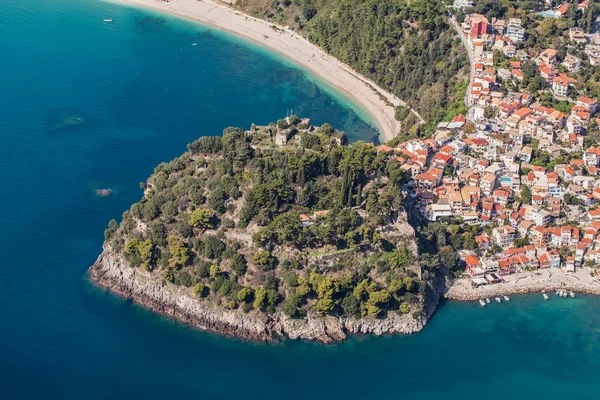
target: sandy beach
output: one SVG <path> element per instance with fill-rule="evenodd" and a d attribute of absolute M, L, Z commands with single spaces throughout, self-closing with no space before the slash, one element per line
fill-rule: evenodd
<path fill-rule="evenodd" d="M 394 107 L 398 105 L 407 106 L 404 102 L 359 74 L 350 67 L 329 55 L 299 35 L 284 27 L 275 28 L 272 23 L 245 15 L 219 2 L 210 0 L 172 0 L 168 2 L 157 0 L 107 0 L 112 2 L 149 8 L 190 19 L 228 31 L 274 50 L 312 72 L 347 96 L 371 114 L 381 133 L 382 142 L 392 139 L 398 133 L 399 124 L 394 117 Z"/>
<path fill-rule="evenodd" d="M 598 277 L 592 276 L 593 270 L 590 268 L 578 268 L 575 273 L 570 272 L 566 272 L 561 269 L 548 269 L 529 272 L 524 272 L 511 275 L 504 277 L 505 282 L 498 284 L 488 285 L 477 288 L 472 287 L 469 279 L 463 278 L 456 280 L 445 296 L 447 299 L 462 301 L 474 301 L 479 299 L 506 295 L 549 292 L 554 292 L 558 290 L 600 295 L 600 281 Z"/>

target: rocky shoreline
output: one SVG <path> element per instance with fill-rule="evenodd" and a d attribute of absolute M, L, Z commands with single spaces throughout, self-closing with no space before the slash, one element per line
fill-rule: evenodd
<path fill-rule="evenodd" d="M 246 314 L 238 310 L 229 310 L 213 305 L 194 296 L 189 288 L 176 287 L 172 284 L 163 282 L 161 278 L 147 271 L 131 268 L 120 255 L 106 247 L 89 271 L 90 279 L 98 285 L 135 302 L 154 312 L 176 320 L 191 327 L 225 336 L 260 342 L 272 342 L 284 337 L 327 343 L 339 342 L 347 339 L 349 335 L 372 334 L 378 336 L 386 334 L 411 334 L 421 331 L 435 310 L 442 293 L 446 288 L 444 279 L 440 278 L 428 294 L 424 313 L 415 318 L 410 314 L 398 314 L 391 311 L 385 319 L 369 318 L 354 319 L 329 316 L 325 317 L 308 316 L 304 319 L 292 319 L 280 312 L 266 317 L 260 314 L 251 312 Z"/>

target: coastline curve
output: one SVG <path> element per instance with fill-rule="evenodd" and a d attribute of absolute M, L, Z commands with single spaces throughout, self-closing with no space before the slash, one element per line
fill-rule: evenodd
<path fill-rule="evenodd" d="M 105 0 L 111 3 L 143 8 L 173 15 L 228 32 L 280 54 L 300 67 L 314 74 L 358 105 L 370 115 L 380 131 L 382 142 L 389 141 L 397 135 L 401 124 L 394 117 L 396 106 L 408 107 L 404 101 L 386 91 L 351 68 L 311 43 L 305 38 L 289 29 L 277 26 L 267 21 L 249 16 L 212 0 L 173 0 L 166 2 L 154 0 Z M 410 109 L 423 124 L 425 122 L 415 110 Z"/>

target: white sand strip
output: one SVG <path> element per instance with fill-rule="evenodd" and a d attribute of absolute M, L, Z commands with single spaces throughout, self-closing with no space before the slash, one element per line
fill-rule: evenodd
<path fill-rule="evenodd" d="M 377 123 L 382 135 L 382 141 L 390 140 L 398 134 L 399 124 L 394 117 L 394 106 L 400 105 L 407 106 L 404 102 L 359 74 L 350 67 L 336 59 L 291 30 L 280 27 L 276 30 L 272 23 L 248 16 L 217 2 L 210 0 L 172 0 L 168 2 L 157 0 L 108 0 L 114 2 L 135 5 L 173 14 L 226 30 L 274 50 L 311 71 L 349 97 L 371 114 Z M 422 118 L 413 111 L 423 123 Z"/>

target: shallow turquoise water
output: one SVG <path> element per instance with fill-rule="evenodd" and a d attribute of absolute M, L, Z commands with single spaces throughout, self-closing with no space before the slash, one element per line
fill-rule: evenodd
<path fill-rule="evenodd" d="M 328 121 L 347 130 L 353 139 L 371 140 L 375 132 L 353 112 L 300 71 L 278 61 L 276 56 L 236 39 L 183 22 L 91 0 L 19 1 L 5 0 L 0 23 L 0 205 L 3 211 L 0 215 L 0 398 L 99 398 L 279 398 L 522 399 L 596 398 L 600 387 L 600 299 L 588 297 L 543 302 L 540 295 L 515 298 L 510 304 L 490 305 L 448 303 L 442 306 L 426 329 L 418 335 L 377 338 L 355 338 L 343 344 L 332 346 L 287 341 L 275 345 L 247 344 L 183 328 L 90 287 L 83 275 L 101 250 L 103 229 L 110 218 L 116 218 L 141 196 L 138 186 L 157 164 L 180 154 L 188 143 L 200 135 L 219 133 L 225 125 L 249 126 L 251 122 L 264 123 L 281 117 L 289 107 L 319 123 Z M 119 195 L 97 199 L 92 189 L 112 186 Z M 66 117 L 82 118 L 85 123 L 69 127 L 61 126 Z M 115 24 L 102 24 L 102 18 L 115 18 Z"/>

